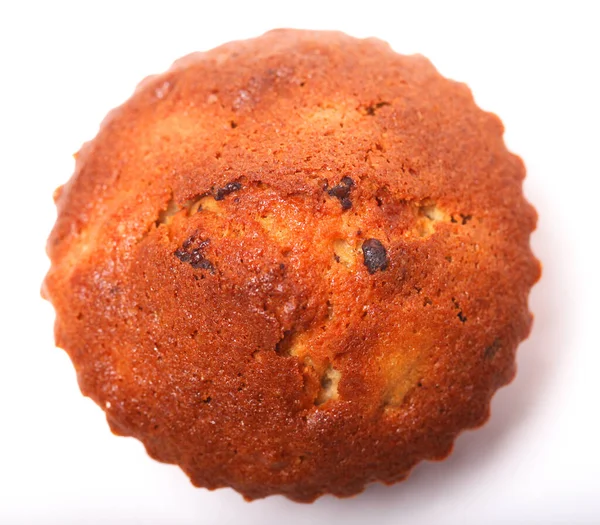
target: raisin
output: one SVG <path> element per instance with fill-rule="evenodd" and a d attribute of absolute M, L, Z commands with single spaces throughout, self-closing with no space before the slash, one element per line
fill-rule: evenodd
<path fill-rule="evenodd" d="M 502 345 L 502 343 L 500 339 L 495 339 L 493 343 L 489 346 L 484 349 L 484 358 L 488 360 L 491 360 L 496 354 L 500 349 Z"/>
<path fill-rule="evenodd" d="M 363 242 L 362 248 L 364 259 L 364 263 L 369 273 L 373 274 L 378 271 L 385 271 L 388 267 L 388 261 L 387 252 L 385 248 L 379 240 L 371 238 Z"/>
<path fill-rule="evenodd" d="M 388 102 L 382 101 L 384 102 L 380 102 L 366 106 L 364 108 L 365 114 L 370 116 L 374 116 L 375 115 L 377 110 L 385 106 L 387 106 L 392 105 Z"/>
<path fill-rule="evenodd" d="M 190 249 L 191 244 L 195 241 L 195 237 L 192 237 L 183 243 L 182 247 L 176 250 L 174 254 L 181 262 L 190 264 L 195 269 L 203 269 L 207 270 L 211 273 L 215 273 L 215 267 L 209 260 L 205 258 L 203 252 L 210 242 L 208 239 L 201 241 L 197 247 L 191 250 Z"/>
<path fill-rule="evenodd" d="M 230 182 L 223 187 L 217 189 L 213 191 L 213 196 L 216 201 L 220 201 L 224 199 L 228 195 L 232 193 L 241 189 L 243 185 L 239 182 Z"/>
<path fill-rule="evenodd" d="M 340 200 L 343 211 L 344 210 L 350 209 L 352 207 L 352 203 L 350 199 L 348 198 L 344 198 Z"/>
<path fill-rule="evenodd" d="M 174 254 L 181 262 L 188 263 L 191 261 L 191 254 L 187 252 L 182 249 L 177 249 L 174 253 Z"/>
<path fill-rule="evenodd" d="M 194 235 L 190 237 L 183 243 L 182 248 L 183 250 L 187 250 L 192 244 L 196 239 L 196 238 Z"/>
<path fill-rule="evenodd" d="M 340 202 L 342 206 L 342 209 L 346 210 L 352 208 L 352 203 L 350 199 L 350 194 L 351 190 L 354 185 L 353 179 L 347 176 L 345 176 L 341 179 L 340 183 L 327 190 L 327 193 L 331 196 L 337 198 Z"/>

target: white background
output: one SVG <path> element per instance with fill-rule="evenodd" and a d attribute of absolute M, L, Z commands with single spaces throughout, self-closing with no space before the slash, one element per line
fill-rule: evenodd
<path fill-rule="evenodd" d="M 400 3 L 367 2 L 233 2 L 221 1 L 182 3 L 166 0 L 160 3 L 94 2 L 0 2 L 0 194 L 2 203 L 0 257 L 1 328 L 0 373 L 0 524 L 62 524 L 299 524 L 342 523 L 415 524 L 600 524 L 600 385 L 598 215 L 600 132 L 600 43 L 596 2 Z M 498 113 L 504 121 L 508 146 L 523 157 L 529 170 L 524 191 L 540 212 L 539 228 L 531 242 L 544 265 L 544 275 L 530 297 L 536 320 L 532 336 L 519 350 L 517 379 L 494 398 L 491 421 L 481 430 L 462 434 L 449 461 L 418 466 L 408 481 L 393 487 L 373 486 L 349 501 L 325 497 L 311 505 L 297 505 L 278 496 L 249 504 L 228 488 L 213 493 L 192 487 L 178 468 L 150 461 L 138 441 L 111 436 L 100 409 L 80 395 L 67 354 L 52 345 L 52 307 L 39 298 L 39 288 L 48 264 L 43 247 L 55 215 L 51 192 L 73 172 L 72 156 L 83 141 L 93 137 L 105 112 L 126 99 L 143 76 L 164 70 L 180 55 L 210 48 L 230 40 L 251 37 L 278 26 L 343 30 L 355 36 L 379 36 L 401 53 L 423 52 L 445 75 L 469 83 L 480 106 Z"/>

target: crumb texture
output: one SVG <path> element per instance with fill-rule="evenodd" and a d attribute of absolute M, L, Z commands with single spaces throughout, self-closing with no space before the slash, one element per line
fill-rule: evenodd
<path fill-rule="evenodd" d="M 231 486 L 250 500 L 278 493 L 298 501 L 311 501 L 327 492 L 343 497 L 359 493 L 369 481 L 402 481 L 418 461 L 446 457 L 458 432 L 484 423 L 492 394 L 513 378 L 516 346 L 529 334 L 531 319 L 526 299 L 541 270 L 528 245 L 537 215 L 522 195 L 523 163 L 504 146 L 502 124 L 496 116 L 477 108 L 467 87 L 441 77 L 424 57 L 399 55 L 377 39 L 358 40 L 339 33 L 277 30 L 253 40 L 232 43 L 178 60 L 168 72 L 145 80 L 128 101 L 108 115 L 95 138 L 80 149 L 72 178 L 55 196 L 59 214 L 47 246 L 52 263 L 43 290 L 56 309 L 56 341 L 72 358 L 81 389 L 104 409 L 113 433 L 141 439 L 152 458 L 180 465 L 195 485 L 212 489 Z"/>

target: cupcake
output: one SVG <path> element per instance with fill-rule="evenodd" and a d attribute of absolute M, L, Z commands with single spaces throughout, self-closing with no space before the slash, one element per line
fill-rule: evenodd
<path fill-rule="evenodd" d="M 541 270 L 528 245 L 537 214 L 521 193 L 525 170 L 522 161 L 505 148 L 502 121 L 477 107 L 467 86 L 442 77 L 425 57 L 399 55 L 378 39 L 359 40 L 336 32 L 277 30 L 252 40 L 236 42 L 180 59 L 166 73 L 145 79 L 129 100 L 108 115 L 95 138 L 80 148 L 73 177 L 54 194 L 59 214 L 47 245 L 52 264 L 42 289 L 56 310 L 55 342 L 71 357 L 81 390 L 103 409 L 114 434 L 139 438 L 154 459 L 179 465 L 198 488 L 231 487 L 250 500 L 278 493 L 306 503 L 324 494 L 353 496 L 374 480 L 389 484 L 405 479 L 418 461 L 446 458 L 458 433 L 486 422 L 493 393 L 515 376 L 515 350 L 531 329 L 527 297 Z"/>

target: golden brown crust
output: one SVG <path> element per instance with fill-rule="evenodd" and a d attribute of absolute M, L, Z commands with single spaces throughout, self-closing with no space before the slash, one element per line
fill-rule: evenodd
<path fill-rule="evenodd" d="M 56 195 L 58 218 L 47 247 L 52 263 L 43 291 L 56 307 L 56 341 L 73 359 L 82 391 L 104 408 L 114 433 L 140 438 L 154 459 L 180 464 L 195 485 L 212 489 L 229 485 L 251 499 L 277 493 L 308 502 L 326 492 L 345 497 L 359 492 L 368 481 L 401 481 L 419 460 L 446 457 L 458 432 L 486 421 L 493 391 L 513 378 L 515 349 L 531 328 L 526 296 L 540 274 L 528 244 L 537 216 L 522 194 L 523 163 L 505 149 L 500 119 L 477 108 L 467 87 L 441 77 L 424 57 L 398 55 L 377 39 L 359 40 L 337 33 L 282 30 L 180 59 L 167 73 L 144 80 L 131 99 L 108 115 L 96 138 L 80 149 L 74 176 Z"/>

